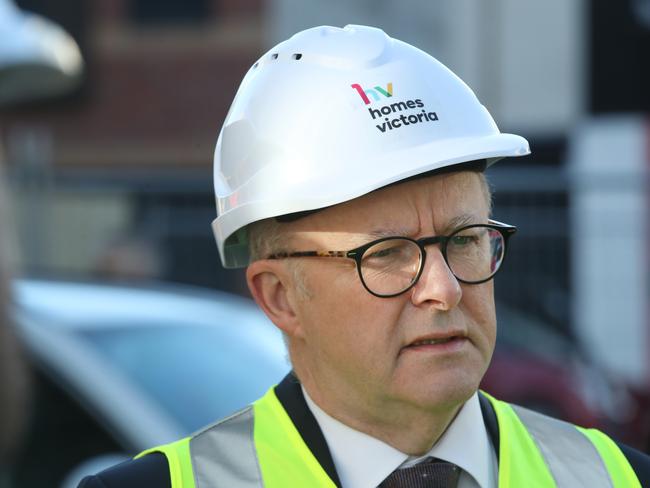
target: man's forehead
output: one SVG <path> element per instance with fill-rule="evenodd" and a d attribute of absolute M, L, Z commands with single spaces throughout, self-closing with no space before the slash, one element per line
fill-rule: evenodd
<path fill-rule="evenodd" d="M 360 197 L 332 207 L 335 212 L 344 212 L 357 209 L 376 209 L 378 214 L 382 215 L 392 208 L 399 210 L 401 206 L 420 205 L 432 207 L 432 210 L 441 210 L 453 204 L 460 206 L 476 206 L 478 198 L 483 195 L 481 185 L 481 178 L 478 173 L 470 172 L 457 172 L 445 174 L 434 175 L 407 181 L 377 190 Z"/>
<path fill-rule="evenodd" d="M 485 194 L 489 197 L 489 189 L 484 174 L 487 164 L 487 160 L 475 160 L 473 161 L 465 162 L 440 168 L 406 178 L 389 184 L 381 188 L 374 190 L 367 194 L 357 197 L 357 199 L 376 193 L 395 186 L 400 186 L 415 180 L 425 179 L 444 175 L 465 173 L 470 174 L 478 174 L 485 189 Z M 284 223 L 293 222 L 315 213 L 321 212 L 326 209 L 332 207 L 324 207 L 324 208 L 300 211 L 281 215 L 274 217 L 277 222 Z M 341 204 L 333 205 L 333 207 L 347 203 L 343 201 Z"/>

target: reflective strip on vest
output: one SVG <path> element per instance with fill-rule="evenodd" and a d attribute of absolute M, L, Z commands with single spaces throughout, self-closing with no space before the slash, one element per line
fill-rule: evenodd
<path fill-rule="evenodd" d="M 265 486 L 271 488 L 299 487 L 320 488 L 336 488 L 336 486 L 307 446 L 283 407 L 277 398 L 272 388 L 268 393 L 254 404 L 255 420 L 255 442 Z"/>
<path fill-rule="evenodd" d="M 145 451 L 136 457 L 153 452 L 161 452 L 168 458 L 172 488 L 283 488 L 297 486 L 315 488 L 335 488 L 335 484 L 326 473 L 305 443 L 277 398 L 273 388 L 251 406 L 201 430 L 189 438 Z"/>
<path fill-rule="evenodd" d="M 190 450 L 196 488 L 213 488 L 217 487 L 244 488 L 303 486 L 313 488 L 336 488 L 331 480 L 305 443 L 277 398 L 272 388 L 265 396 L 249 407 L 224 420 L 219 422 L 195 435 L 190 442 Z"/>
<path fill-rule="evenodd" d="M 168 458 L 172 488 L 284 488 L 290 486 L 307 486 L 315 488 L 336 488 L 334 484 L 308 448 L 271 388 L 266 395 L 247 408 L 202 430 L 189 438 L 146 451 L 139 456 L 152 452 L 162 452 Z M 574 488 L 578 486 L 593 488 L 641 488 L 639 481 L 624 455 L 612 440 L 598 431 L 579 429 L 572 425 L 495 399 L 486 394 L 496 413 L 500 435 L 498 488 L 538 487 L 543 488 Z"/>
<path fill-rule="evenodd" d="M 531 480 L 535 479 L 535 486 L 546 487 L 571 488 L 578 486 L 587 486 L 591 488 L 642 488 L 628 461 L 613 441 L 599 431 L 579 429 L 573 425 L 520 407 L 496 400 L 490 396 L 486 395 L 494 407 L 498 420 L 500 436 L 499 488 L 526 486 L 531 486 Z M 598 436 L 604 447 L 600 448 L 593 438 Z"/>
<path fill-rule="evenodd" d="M 512 405 L 513 409 L 541 452 L 554 479 L 559 487 L 589 486 L 591 488 L 613 488 L 612 482 L 603 461 L 592 443 L 572 425 L 561 421 L 549 418 L 540 414 L 518 406 Z"/>
<path fill-rule="evenodd" d="M 190 442 L 190 451 L 195 484 L 195 488 L 214 488 L 221 487 L 244 488 L 262 488 L 263 486 L 254 440 L 254 420 L 253 407 L 248 407 L 216 423 L 193 436 Z"/>
<path fill-rule="evenodd" d="M 608 471 L 614 482 L 614 486 L 619 487 L 642 488 L 636 474 L 620 449 L 611 439 L 601 432 L 595 429 L 585 429 L 577 427 L 583 434 L 588 437 L 597 449 L 600 455 L 604 460 L 607 467 Z"/>

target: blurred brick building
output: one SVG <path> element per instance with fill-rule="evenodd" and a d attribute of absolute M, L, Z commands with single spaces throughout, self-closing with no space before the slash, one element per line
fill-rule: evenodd
<path fill-rule="evenodd" d="M 50 131 L 53 143 L 53 163 L 58 166 L 150 166 L 209 166 L 215 138 L 241 77 L 260 52 L 261 0 L 229 1 L 203 0 L 181 1 L 123 0 L 67 0 L 52 2 L 45 0 L 24 0 L 17 3 L 24 9 L 42 13 L 63 25 L 80 42 L 87 64 L 85 85 L 70 97 L 45 105 L 17 108 L 3 115 L 2 128 L 5 134 L 16 126 L 35 126 Z"/>
<path fill-rule="evenodd" d="M 22 9 L 42 14 L 63 26 L 79 43 L 87 66 L 83 84 L 76 92 L 56 100 L 12 107 L 0 114 L 0 136 L 15 188 L 24 266 L 29 273 L 104 277 L 112 273 L 100 264 L 114 261 L 114 247 L 127 248 L 131 240 L 139 250 L 144 240 L 160 257 L 161 269 L 150 271 L 150 278 L 172 280 L 243 291 L 242 277 L 220 270 L 208 223 L 215 215 L 211 194 L 211 163 L 216 137 L 242 76 L 262 50 L 262 0 L 60 0 L 22 0 L 17 3 Z M 122 278 L 119 264 L 113 271 Z"/>

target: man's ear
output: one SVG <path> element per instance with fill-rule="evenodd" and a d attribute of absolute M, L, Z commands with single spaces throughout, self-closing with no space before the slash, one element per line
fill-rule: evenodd
<path fill-rule="evenodd" d="M 293 283 L 291 274 L 281 262 L 272 260 L 259 260 L 251 263 L 246 270 L 246 278 L 249 289 L 255 301 L 274 324 L 286 334 L 290 336 L 296 335 L 301 330 L 290 291 Z"/>

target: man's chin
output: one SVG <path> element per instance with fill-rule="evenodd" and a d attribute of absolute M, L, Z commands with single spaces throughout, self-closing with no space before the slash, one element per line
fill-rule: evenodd
<path fill-rule="evenodd" d="M 415 407 L 421 409 L 431 411 L 447 411 L 455 409 L 463 404 L 478 390 L 479 381 L 459 381 L 457 377 L 455 381 L 453 379 L 449 382 L 434 381 L 427 385 L 426 382 L 418 382 L 412 385 L 407 389 L 403 389 L 400 396 Z"/>

